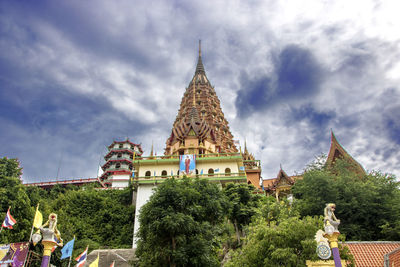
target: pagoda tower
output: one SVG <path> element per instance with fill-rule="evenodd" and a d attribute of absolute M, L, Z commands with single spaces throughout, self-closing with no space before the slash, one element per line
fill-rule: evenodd
<path fill-rule="evenodd" d="M 196 69 L 194 75 L 184 93 L 176 119 L 175 119 L 170 137 L 166 141 L 165 155 L 202 154 L 227 153 L 237 153 L 238 151 L 233 141 L 233 136 L 229 129 L 228 122 L 225 118 L 220 105 L 220 101 L 214 89 L 206 75 L 205 69 L 202 62 L 201 49 L 201 42 L 199 42 L 199 52 Z"/>
<path fill-rule="evenodd" d="M 134 171 L 133 164 L 134 159 L 141 156 L 143 153 L 143 151 L 140 144 L 136 144 L 132 142 L 128 140 L 122 141 L 114 141 L 108 148 L 108 152 L 104 158 L 106 162 L 102 167 L 103 173 L 98 179 L 101 184 L 105 187 L 120 188 L 127 187 Z"/>

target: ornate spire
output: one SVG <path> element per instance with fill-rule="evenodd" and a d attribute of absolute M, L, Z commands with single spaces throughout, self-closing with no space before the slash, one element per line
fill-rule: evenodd
<path fill-rule="evenodd" d="M 195 75 L 200 74 L 205 74 L 205 70 L 202 62 L 201 51 L 201 40 L 199 40 L 199 53 L 198 60 L 196 68 Z"/>
<path fill-rule="evenodd" d="M 195 83 L 193 83 L 193 105 L 191 109 L 191 111 L 189 115 L 191 123 L 192 122 L 198 122 L 200 121 L 198 113 L 196 106 L 196 99 L 195 101 L 196 90 Z"/>
<path fill-rule="evenodd" d="M 152 140 L 151 152 L 150 153 L 150 157 L 153 157 L 154 155 L 153 145 L 153 141 Z"/>
<path fill-rule="evenodd" d="M 193 128 L 196 135 L 203 144 L 207 140 L 212 144 L 216 151 L 227 152 L 236 152 L 238 151 L 233 141 L 233 137 L 229 129 L 228 123 L 223 114 L 218 97 L 206 76 L 202 61 L 201 42 L 199 41 L 198 59 L 195 73 L 186 90 L 182 99 L 176 120 L 174 121 L 172 132 L 166 143 L 165 154 L 173 153 L 177 153 L 175 148 L 173 147 L 176 142 L 181 142 L 186 138 L 187 134 L 194 135 L 188 128 Z"/>

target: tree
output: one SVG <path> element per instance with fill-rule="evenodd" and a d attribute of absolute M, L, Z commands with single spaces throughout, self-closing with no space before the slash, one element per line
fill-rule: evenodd
<path fill-rule="evenodd" d="M 279 203 L 273 198 L 264 198 L 264 202 L 254 217 L 252 222 L 247 229 L 247 234 L 243 247 L 233 252 L 231 260 L 227 262 L 226 267 L 241 266 L 266 266 L 270 267 L 277 266 L 306 266 L 306 260 L 317 260 L 315 236 L 316 232 L 323 227 L 323 220 L 322 216 L 318 216 L 312 217 L 308 216 L 301 218 L 298 216 L 297 212 L 292 209 L 288 203 L 283 202 Z M 350 256 L 346 250 L 342 248 L 341 253 L 342 259 L 349 259 Z"/>
<path fill-rule="evenodd" d="M 29 239 L 34 213 L 34 209 L 31 205 L 30 199 L 26 193 L 25 187 L 21 183 L 20 177 L 22 173 L 22 170 L 17 159 L 9 159 L 5 157 L 0 159 L 0 202 L 1 220 L 3 220 L 8 209 L 8 207 L 11 207 L 11 214 L 17 221 L 12 230 L 3 230 L 0 235 L 0 239 L 2 243 L 29 241 Z"/>
<path fill-rule="evenodd" d="M 221 230 L 220 226 L 223 221 L 226 204 L 225 198 L 219 189 L 216 184 L 212 184 L 205 180 L 184 178 L 183 180 L 168 179 L 162 184 L 158 186 L 148 202 L 142 207 L 139 218 L 140 224 L 138 235 L 139 239 L 136 254 L 139 258 L 139 264 L 142 266 L 219 266 L 217 251 L 220 245 L 216 237 Z"/>
<path fill-rule="evenodd" d="M 340 231 L 345 234 L 348 240 L 398 240 L 400 237 L 399 225 L 400 217 L 400 197 L 399 184 L 394 176 L 377 172 L 372 172 L 364 176 L 351 171 L 347 162 L 341 160 L 337 160 L 333 169 L 312 169 L 306 172 L 303 179 L 296 182 L 292 189 L 295 199 L 296 197 L 295 205 L 302 216 L 306 216 L 321 215 L 326 203 L 336 203 L 337 208 L 336 215 L 341 220 Z"/>
<path fill-rule="evenodd" d="M 253 215 L 256 213 L 255 209 L 258 205 L 259 196 L 254 194 L 255 188 L 251 185 L 244 184 L 230 183 L 224 188 L 223 192 L 227 197 L 229 201 L 229 205 L 228 218 L 234 225 L 239 246 L 240 244 L 240 238 L 243 227 L 249 224 Z"/>

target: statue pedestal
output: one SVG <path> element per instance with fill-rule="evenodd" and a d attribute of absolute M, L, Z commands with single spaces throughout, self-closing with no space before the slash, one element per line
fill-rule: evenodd
<path fill-rule="evenodd" d="M 44 247 L 43 257 L 42 260 L 41 267 L 48 267 L 49 265 L 51 255 L 52 251 L 52 249 L 57 243 L 53 241 L 42 241 L 42 243 Z"/>
<path fill-rule="evenodd" d="M 341 260 L 340 257 L 338 246 L 338 238 L 340 234 L 339 232 L 335 232 L 331 234 L 324 234 L 324 238 L 325 237 L 328 239 L 332 252 L 334 260 L 335 265 L 333 266 L 338 267 L 342 267 L 343 265 Z"/>
<path fill-rule="evenodd" d="M 333 260 L 329 260 L 323 261 L 325 260 L 315 261 L 311 261 L 307 260 L 306 263 L 307 267 L 335 267 L 335 261 Z M 341 260 L 341 262 L 342 266 L 346 266 L 345 260 Z"/>

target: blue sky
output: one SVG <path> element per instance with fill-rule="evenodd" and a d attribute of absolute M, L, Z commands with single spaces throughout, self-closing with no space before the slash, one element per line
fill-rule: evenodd
<path fill-rule="evenodd" d="M 264 178 L 273 178 L 278 173 L 280 164 L 288 174 L 299 173 L 318 155 L 329 151 L 331 128 L 348 152 L 368 170 L 379 170 L 400 175 L 400 33 L 399 3 L 393 1 L 230 1 L 0 1 L 0 156 L 19 157 L 24 169 L 23 179 L 27 182 L 55 179 L 65 179 L 95 177 L 100 162 L 111 142 L 129 137 L 131 141 L 142 144 L 145 154 L 149 153 L 152 141 L 158 154 L 162 154 L 185 89 L 195 69 L 198 39 L 202 39 L 203 62 L 209 79 L 215 88 L 234 137 L 243 144 L 247 140 L 248 149 L 262 162 Z"/>

